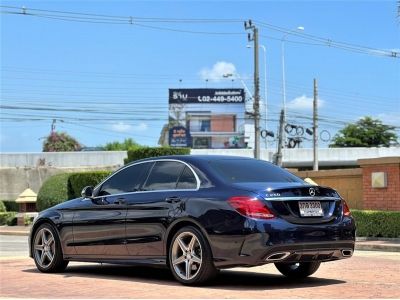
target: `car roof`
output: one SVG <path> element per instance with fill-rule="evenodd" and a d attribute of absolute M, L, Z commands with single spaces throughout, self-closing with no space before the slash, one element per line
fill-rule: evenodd
<path fill-rule="evenodd" d="M 160 156 L 142 159 L 131 162 L 130 164 L 135 164 L 133 163 L 148 161 L 152 160 L 173 159 L 180 160 L 186 162 L 207 161 L 229 160 L 236 160 L 240 159 L 253 160 L 253 158 L 239 156 L 217 155 L 170 155 L 166 156 Z"/>

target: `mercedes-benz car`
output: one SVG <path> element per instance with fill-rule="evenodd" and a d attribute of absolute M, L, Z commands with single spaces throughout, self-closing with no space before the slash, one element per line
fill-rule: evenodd
<path fill-rule="evenodd" d="M 64 270 L 70 261 L 155 265 L 169 267 L 174 277 L 183 284 L 201 284 L 215 277 L 218 270 L 240 266 L 249 267 L 273 263 L 282 274 L 296 278 L 306 277 L 316 272 L 322 262 L 332 261 L 352 257 L 355 240 L 355 224 L 348 207 L 339 194 L 331 188 L 311 185 L 282 168 L 265 161 L 248 158 L 228 156 L 204 156 L 185 155 L 153 158 L 136 161 L 119 169 L 95 187 L 85 187 L 80 198 L 67 201 L 41 212 L 32 227 L 29 241 L 30 255 L 41 272 L 59 272 Z"/>

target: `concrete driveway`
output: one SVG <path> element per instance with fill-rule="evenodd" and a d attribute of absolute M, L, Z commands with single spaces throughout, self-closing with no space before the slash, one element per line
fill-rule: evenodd
<path fill-rule="evenodd" d="M 327 263 L 323 264 L 314 276 L 300 281 L 291 281 L 280 275 L 272 264 L 254 268 L 238 268 L 222 271 L 216 280 L 206 287 L 189 287 L 183 286 L 176 282 L 168 270 L 151 268 L 92 264 L 71 263 L 64 273 L 56 274 L 44 274 L 37 271 L 33 261 L 26 257 L 26 237 L 17 237 L 5 238 L 1 236 L 1 244 L 0 273 L 1 277 L 0 297 L 13 298 L 400 298 L 400 253 L 390 252 L 364 251 L 357 251 L 352 259 Z"/>

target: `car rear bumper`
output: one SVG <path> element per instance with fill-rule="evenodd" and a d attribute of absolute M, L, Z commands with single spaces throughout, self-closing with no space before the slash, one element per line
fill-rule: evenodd
<path fill-rule="evenodd" d="M 221 268 L 227 268 L 235 266 L 253 266 L 278 262 L 332 261 L 352 257 L 355 243 L 355 227 L 354 220 L 350 217 L 346 217 L 333 224 L 311 225 L 307 225 L 291 224 L 284 220 L 280 219 L 269 221 L 256 221 L 246 222 L 248 234 L 241 236 L 230 237 L 218 236 L 211 237 L 212 250 L 216 267 Z"/>

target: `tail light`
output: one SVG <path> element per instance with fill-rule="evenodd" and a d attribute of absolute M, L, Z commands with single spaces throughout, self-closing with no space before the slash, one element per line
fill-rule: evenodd
<path fill-rule="evenodd" d="M 349 208 L 345 200 L 342 200 L 343 214 L 345 216 L 351 216 L 351 213 Z"/>
<path fill-rule="evenodd" d="M 268 209 L 262 201 L 256 198 L 249 197 L 245 196 L 234 196 L 229 199 L 228 202 L 233 208 L 241 214 L 251 218 L 264 219 L 270 219 L 275 217 L 273 213 Z"/>

